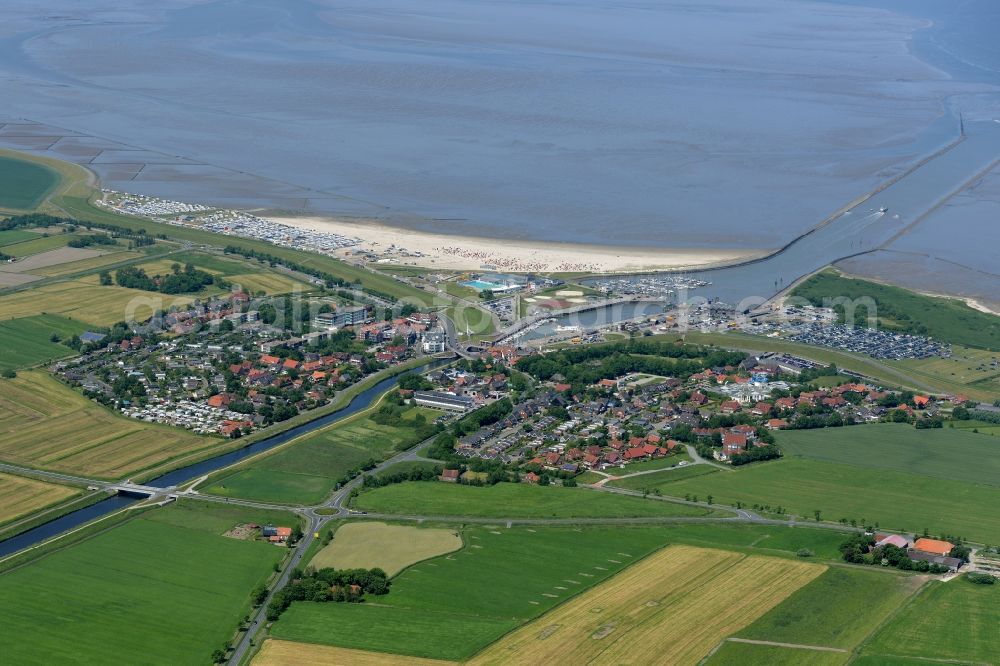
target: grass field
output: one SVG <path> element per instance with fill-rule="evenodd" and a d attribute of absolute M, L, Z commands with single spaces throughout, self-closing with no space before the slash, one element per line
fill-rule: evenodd
<path fill-rule="evenodd" d="M 1000 514 L 988 508 L 996 505 L 997 488 L 882 469 L 875 469 L 802 458 L 788 458 L 781 460 L 747 466 L 730 473 L 710 474 L 669 484 L 669 494 L 673 496 L 696 495 L 703 499 L 711 493 L 716 504 L 733 504 L 740 500 L 746 507 L 755 503 L 784 507 L 785 511 L 811 520 L 816 509 L 824 520 L 854 519 L 894 530 L 921 532 L 926 528 L 933 533 L 957 534 L 973 541 L 995 543 L 1000 541 Z"/>
<path fill-rule="evenodd" d="M 76 354 L 73 350 L 63 344 L 53 342 L 49 339 L 53 333 L 57 333 L 61 339 L 65 340 L 84 331 L 86 327 L 79 323 L 57 315 L 39 315 L 4 321 L 0 321 L 0 370 L 21 368 Z"/>
<path fill-rule="evenodd" d="M 59 183 L 60 178 L 58 173 L 42 165 L 5 156 L 0 156 L 0 209 L 15 210 L 31 210 L 38 206 Z"/>
<path fill-rule="evenodd" d="M 691 459 L 688 453 L 684 452 L 666 457 L 628 463 L 624 469 L 616 468 L 609 468 L 606 472 L 616 475 L 621 475 L 630 474 L 641 471 L 665 469 L 676 467 L 682 461 L 690 463 Z"/>
<path fill-rule="evenodd" d="M 10 463 L 102 478 L 119 478 L 131 472 L 146 468 L 183 454 L 201 450 L 221 443 L 221 441 L 196 435 L 184 430 L 151 424 L 120 416 L 88 400 L 42 371 L 19 372 L 15 380 L 0 379 L 0 459 Z"/>
<path fill-rule="evenodd" d="M 721 471 L 713 466 L 705 464 L 693 465 L 625 478 L 614 481 L 608 482 L 609 486 L 641 491 L 647 490 L 651 492 L 659 490 L 664 494 L 671 495 L 669 485 L 675 482 L 710 474 L 721 473 Z"/>
<path fill-rule="evenodd" d="M 871 424 L 857 427 L 791 431 L 779 431 L 776 435 L 777 442 L 786 455 L 790 456 L 917 474 L 924 476 L 980 484 L 1000 486 L 1000 447 L 994 439 L 955 428 L 929 429 L 917 430 L 908 424 Z"/>
<path fill-rule="evenodd" d="M 406 482 L 364 492 L 354 500 L 353 506 L 370 512 L 391 514 L 512 518 L 634 517 L 651 516 L 702 516 L 710 514 L 710 510 L 651 499 L 618 495 L 582 488 L 543 487 L 511 483 L 502 483 L 492 486 L 477 487 L 435 482 Z"/>
<path fill-rule="evenodd" d="M 1000 396 L 1000 369 L 992 367 L 992 361 L 1000 357 L 996 351 L 989 351 L 954 345 L 952 349 L 952 355 L 948 358 L 912 359 L 886 362 L 886 363 L 930 384 L 939 383 L 944 379 L 954 393 L 975 393 L 974 397 L 982 398 L 984 394 Z"/>
<path fill-rule="evenodd" d="M 79 494 L 79 489 L 9 474 L 0 473 L 0 524 L 11 521 L 55 503 L 62 501 Z"/>
<path fill-rule="evenodd" d="M 442 666 L 455 664 L 454 662 L 403 656 L 333 647 L 269 639 L 263 643 L 261 649 L 251 662 L 255 666 L 287 666 L 292 663 L 298 666 Z"/>
<path fill-rule="evenodd" d="M 282 294 L 292 292 L 298 289 L 304 291 L 314 288 L 287 275 L 262 271 L 258 273 L 248 273 L 232 275 L 227 278 L 234 286 L 239 286 L 249 293 L 256 294 L 262 292 L 268 295 Z"/>
<path fill-rule="evenodd" d="M 971 308 L 960 300 L 922 295 L 897 287 L 846 277 L 831 268 L 809 278 L 794 289 L 791 295 L 805 298 L 816 305 L 821 305 L 824 299 L 844 297 L 851 299 L 870 298 L 875 301 L 880 328 L 921 333 L 947 342 L 985 349 L 1000 350 L 1000 318 Z M 867 324 L 868 311 L 862 307 L 857 312 L 858 323 Z M 920 327 L 919 331 L 912 330 L 917 323 Z"/>
<path fill-rule="evenodd" d="M 865 657 L 862 663 L 884 663 L 894 657 L 946 660 L 958 663 L 996 663 L 1000 636 L 1000 586 L 976 585 L 961 578 L 944 583 L 933 581 L 901 612 L 890 620 L 871 640 L 861 652 Z"/>
<path fill-rule="evenodd" d="M 912 595 L 925 581 L 925 577 L 894 575 L 893 573 L 856 567 L 831 567 L 808 585 L 800 589 L 778 606 L 736 635 L 742 638 L 766 641 L 831 647 L 853 650 Z"/>
<path fill-rule="evenodd" d="M 16 257 L 21 258 L 60 248 L 65 247 L 70 239 L 75 237 L 70 234 L 61 233 L 56 235 L 44 236 L 35 234 L 33 239 L 28 240 L 18 243 L 4 246 L 4 253 Z"/>
<path fill-rule="evenodd" d="M 482 335 L 489 335 L 495 333 L 495 329 L 491 315 L 484 310 L 471 306 L 457 305 L 446 309 L 445 314 L 454 324 L 456 331 L 463 336 L 468 330 L 473 336 Z"/>
<path fill-rule="evenodd" d="M 439 528 L 426 528 L 373 522 L 347 523 L 336 530 L 334 540 L 315 555 L 309 564 L 317 569 L 325 567 L 344 568 L 381 568 L 390 576 L 394 576 L 407 567 L 417 562 L 458 550 L 463 544 L 460 535 L 455 530 Z"/>
<path fill-rule="evenodd" d="M 136 663 L 173 665 L 209 663 L 212 651 L 229 641 L 241 617 L 249 610 L 250 591 L 267 578 L 286 551 L 264 543 L 235 540 L 195 527 L 183 527 L 154 517 L 174 511 L 173 507 L 162 508 L 0 576 L 0 603 L 4 608 L 4 630 L 0 635 L 0 652 L 9 663 L 66 663 L 83 664 Z M 253 511 L 244 510 L 240 522 L 258 520 Z"/>
<path fill-rule="evenodd" d="M 93 281 L 77 280 L 49 284 L 0 297 L 0 319 L 16 318 L 48 313 L 57 314 L 95 326 L 107 326 L 130 318 L 140 321 L 150 318 L 155 310 L 168 310 L 171 306 L 190 303 L 193 299 L 189 296 L 173 296 L 113 286 L 98 286 L 95 275 Z"/>
<path fill-rule="evenodd" d="M 533 664 L 567 663 L 608 664 L 635 663 L 696 664 L 727 636 L 746 626 L 827 570 L 821 565 L 682 546 L 664 549 L 499 641 L 471 660 L 476 666 L 508 663 Z"/>
<path fill-rule="evenodd" d="M 39 238 L 38 234 L 25 229 L 12 229 L 8 230 L 0 231 L 0 247 L 35 239 Z"/>
<path fill-rule="evenodd" d="M 349 471 L 362 465 L 372 459 L 380 460 L 394 452 L 418 443 L 421 439 L 415 427 L 380 425 L 363 413 L 306 436 L 295 443 L 273 454 L 259 459 L 250 464 L 216 480 L 203 491 L 213 494 L 265 501 L 308 504 L 322 501 L 329 496 L 338 480 Z M 403 423 L 412 423 L 418 414 L 423 414 L 430 422 L 438 413 L 422 408 L 411 408 L 405 414 Z"/>
<path fill-rule="evenodd" d="M 666 543 L 670 533 L 666 528 L 618 527 L 582 528 L 474 528 L 463 531 L 467 546 L 460 551 L 414 565 L 394 579 L 391 592 L 373 604 L 293 604 L 272 628 L 274 638 L 442 659 L 465 659 L 520 625 L 607 578 Z"/>

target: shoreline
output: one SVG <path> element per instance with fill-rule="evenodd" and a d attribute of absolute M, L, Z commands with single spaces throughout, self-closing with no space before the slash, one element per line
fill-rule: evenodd
<path fill-rule="evenodd" d="M 337 252 L 338 258 L 367 259 L 367 263 L 406 266 L 457 271 L 561 272 L 612 273 L 637 273 L 662 270 L 700 269 L 716 267 L 762 257 L 772 253 L 774 249 L 717 249 L 651 248 L 589 245 L 561 242 L 496 239 L 425 232 L 390 226 L 377 221 L 363 222 L 332 217 L 276 215 L 259 215 L 265 219 L 296 228 L 334 233 L 360 240 L 357 246 Z"/>

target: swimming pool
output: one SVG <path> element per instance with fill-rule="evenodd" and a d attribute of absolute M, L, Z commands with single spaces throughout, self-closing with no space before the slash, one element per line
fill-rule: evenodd
<path fill-rule="evenodd" d="M 461 285 L 473 288 L 481 291 L 486 290 L 493 290 L 504 289 L 504 285 L 480 280 L 469 280 L 471 281 L 460 282 Z"/>

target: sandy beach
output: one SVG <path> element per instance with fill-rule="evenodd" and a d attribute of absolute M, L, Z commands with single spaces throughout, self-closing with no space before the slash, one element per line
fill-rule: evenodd
<path fill-rule="evenodd" d="M 361 249 L 372 252 L 386 263 L 455 270 L 480 270 L 487 266 L 494 270 L 548 272 L 635 272 L 653 270 L 693 268 L 724 264 L 767 254 L 771 250 L 721 249 L 673 249 L 626 247 L 604 247 L 591 245 L 494 239 L 429 233 L 386 226 L 375 221 L 361 222 L 322 217 L 270 217 L 266 219 L 294 227 L 334 233 L 359 239 Z"/>

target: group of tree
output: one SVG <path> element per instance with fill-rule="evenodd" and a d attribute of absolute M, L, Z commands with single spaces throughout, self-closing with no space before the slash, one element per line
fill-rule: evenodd
<path fill-rule="evenodd" d="M 503 398 L 469 413 L 454 423 L 451 430 L 456 437 L 475 432 L 485 426 L 491 425 L 501 420 L 513 411 L 513 406 L 509 398 Z"/>
<path fill-rule="evenodd" d="M 80 235 L 70 239 L 67 243 L 67 247 L 78 248 L 83 248 L 95 245 L 116 245 L 117 241 L 113 238 L 107 235 L 101 234 L 90 234 L 88 235 Z"/>
<path fill-rule="evenodd" d="M 743 359 L 743 353 L 703 348 L 696 346 L 650 340 L 633 339 L 626 342 L 568 348 L 552 354 L 528 356 L 519 360 L 516 365 L 517 369 L 543 381 L 561 375 L 566 383 L 571 384 L 573 394 L 579 392 L 603 379 L 616 378 L 634 372 L 675 377 L 683 379 L 708 367 L 735 365 Z"/>
<path fill-rule="evenodd" d="M 174 263 L 171 268 L 171 273 L 162 276 L 158 275 L 150 277 L 145 270 L 137 266 L 129 266 L 116 270 L 115 281 L 121 287 L 171 294 L 191 293 L 200 291 L 208 286 L 218 282 L 220 287 L 224 287 L 226 283 L 217 280 L 212 274 L 198 269 L 190 263 L 181 268 L 180 264 Z M 106 282 L 102 278 L 102 284 Z"/>
<path fill-rule="evenodd" d="M 783 456 L 780 450 L 776 445 L 770 444 L 763 446 L 751 446 L 744 452 L 735 454 L 730 458 L 732 466 L 739 466 L 754 462 L 776 459 Z"/>
<path fill-rule="evenodd" d="M 363 480 L 362 486 L 367 489 L 371 489 L 411 481 L 431 481 L 436 480 L 441 475 L 443 467 L 436 466 L 417 466 L 407 470 L 402 470 L 394 472 L 385 472 L 375 475 L 366 475 Z"/>
<path fill-rule="evenodd" d="M 911 560 L 906 549 L 889 544 L 875 548 L 875 540 L 873 536 L 867 533 L 857 533 L 841 544 L 840 549 L 843 559 L 850 563 L 872 565 L 891 566 L 906 571 L 913 571 L 935 573 L 945 573 L 949 571 L 948 567 L 936 563 L 932 563 L 922 560 Z"/>
<path fill-rule="evenodd" d="M 297 569 L 292 572 L 291 581 L 274 595 L 267 608 L 266 614 L 268 621 L 275 621 L 295 601 L 330 602 L 363 602 L 365 594 L 383 595 L 388 593 L 391 584 L 386 573 L 381 568 L 365 569 L 344 569 L 324 568 L 317 570 L 308 567 L 305 571 Z"/>

